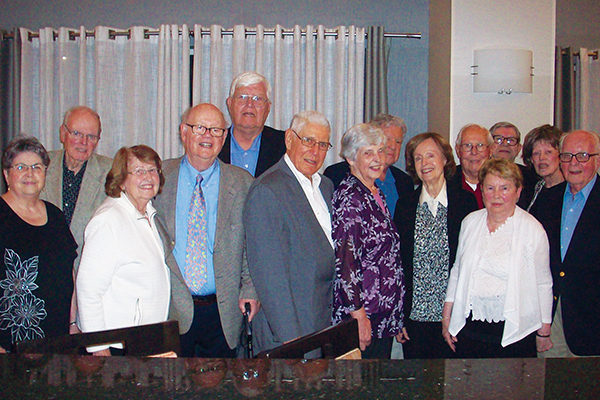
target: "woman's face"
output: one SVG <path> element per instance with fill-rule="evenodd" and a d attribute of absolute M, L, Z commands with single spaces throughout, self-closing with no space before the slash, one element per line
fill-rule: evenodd
<path fill-rule="evenodd" d="M 415 149 L 413 156 L 414 163 L 416 172 L 420 180 L 427 186 L 441 181 L 444 177 L 444 167 L 447 161 L 438 145 L 433 139 L 429 138 L 420 143 Z"/>
<path fill-rule="evenodd" d="M 160 181 L 158 167 L 153 163 L 149 163 L 143 162 L 135 157 L 128 158 L 128 175 L 120 188 L 125 192 L 136 207 L 141 212 L 145 211 L 147 203 L 158 193 Z"/>
<path fill-rule="evenodd" d="M 358 149 L 355 160 L 348 160 L 350 165 L 352 174 L 361 180 L 366 186 L 371 187 L 376 179 L 380 177 L 384 165 L 385 157 L 385 147 L 383 143 L 379 145 L 371 145 L 362 147 Z"/>
<path fill-rule="evenodd" d="M 18 154 L 14 159 L 11 166 L 8 170 L 3 171 L 9 189 L 19 196 L 29 196 L 38 197 L 45 184 L 46 168 L 43 164 L 41 157 L 35 153 L 27 151 Z"/>
<path fill-rule="evenodd" d="M 491 173 L 489 173 L 485 178 L 482 185 L 482 193 L 483 201 L 488 212 L 491 216 L 507 218 L 513 215 L 522 188 L 517 188 L 514 183 L 510 180 L 505 179 Z"/>
<path fill-rule="evenodd" d="M 557 173 L 561 173 L 559 168 L 560 164 L 559 159 L 559 153 L 557 149 L 551 146 L 547 141 L 536 141 L 533 146 L 531 160 L 536 172 L 540 177 L 544 178 L 552 176 Z"/>

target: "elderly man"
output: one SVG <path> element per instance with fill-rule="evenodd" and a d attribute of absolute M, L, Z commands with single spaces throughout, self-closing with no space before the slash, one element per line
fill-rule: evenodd
<path fill-rule="evenodd" d="M 54 204 L 63 211 L 65 218 L 78 245 L 78 256 L 74 263 L 75 274 L 78 269 L 84 236 L 84 230 L 94 212 L 106 197 L 104 187 L 106 176 L 112 165 L 112 159 L 94 153 L 100 139 L 101 131 L 101 123 L 99 115 L 93 110 L 84 106 L 76 106 L 66 112 L 59 130 L 63 149 L 49 152 L 50 164 L 46 174 L 46 184 L 40 195 L 41 198 Z"/>
<path fill-rule="evenodd" d="M 229 96 L 226 102 L 232 122 L 222 150 L 218 156 L 223 162 L 233 164 L 246 170 L 252 175 L 257 177 L 277 162 L 285 152 L 284 132 L 264 125 L 270 110 L 270 101 L 271 87 L 265 77 L 255 72 L 245 72 L 235 77 L 231 84 Z"/>
<path fill-rule="evenodd" d="M 171 278 L 173 290 L 172 301 L 179 310 L 183 309 L 187 317 L 171 316 L 188 322 L 180 325 L 182 355 L 201 357 L 235 357 L 241 331 L 244 303 L 251 303 L 250 319 L 257 312 L 258 304 L 255 291 L 249 276 L 244 249 L 244 231 L 242 223 L 242 212 L 247 193 L 253 179 L 246 171 L 216 160 L 226 138 L 226 123 L 222 112 L 212 104 L 200 104 L 185 112 L 179 129 L 185 152 L 184 157 L 164 161 L 163 168 L 166 182 L 161 194 L 154 204 L 165 220 L 169 234 L 175 241 L 173 254 L 179 268 Z"/>
<path fill-rule="evenodd" d="M 492 137 L 486 128 L 476 124 L 469 124 L 460 129 L 455 145 L 455 150 L 460 161 L 455 174 L 447 183 L 455 185 L 472 194 L 477 201 L 479 209 L 483 208 L 482 192 L 479 183 L 478 173 L 484 162 L 490 158 L 491 154 Z"/>
<path fill-rule="evenodd" d="M 559 357 L 600 355 L 599 331 L 600 327 L 600 286 L 600 246 L 600 184 L 596 173 L 600 165 L 600 140 L 597 134 L 585 131 L 576 131 L 564 135 L 559 145 L 561 168 L 566 181 L 556 187 L 563 192 L 562 208 L 542 207 L 538 210 L 537 216 L 547 232 L 550 245 L 550 260 L 553 277 L 554 305 L 555 312 L 551 330 L 551 337 L 555 347 L 548 351 L 545 357 Z"/>
<path fill-rule="evenodd" d="M 398 161 L 402 146 L 403 138 L 407 131 L 406 125 L 403 119 L 392 115 L 380 113 L 369 123 L 382 129 L 387 139 L 386 144 L 386 152 L 384 164 L 381 175 L 376 181 L 376 183 L 383 193 L 390 212 L 394 213 L 397 202 L 399 198 L 409 195 L 414 189 L 414 184 L 409 175 L 393 165 Z M 349 164 L 345 161 L 341 161 L 326 168 L 323 174 L 332 180 L 336 189 L 349 172 Z"/>
<path fill-rule="evenodd" d="M 262 307 L 253 322 L 255 346 L 256 351 L 269 350 L 295 338 L 320 330 L 330 325 L 331 317 L 332 283 L 334 276 L 335 259 L 331 235 L 331 203 L 333 191 L 333 182 L 318 173 L 329 147 L 330 127 L 328 121 L 321 113 L 314 111 L 305 111 L 294 115 L 290 127 L 285 133 L 286 153 L 281 160 L 255 181 L 249 191 L 244 213 L 249 269 Z"/>

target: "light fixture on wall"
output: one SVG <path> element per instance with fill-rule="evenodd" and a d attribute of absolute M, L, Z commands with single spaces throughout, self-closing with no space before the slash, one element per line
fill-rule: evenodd
<path fill-rule="evenodd" d="M 494 92 L 500 94 L 523 93 L 532 93 L 532 83 L 533 71 L 532 60 L 533 58 L 532 51 L 527 50 L 507 49 L 481 49 L 479 50 L 474 50 L 474 64 L 471 66 L 473 79 L 473 92 Z"/>

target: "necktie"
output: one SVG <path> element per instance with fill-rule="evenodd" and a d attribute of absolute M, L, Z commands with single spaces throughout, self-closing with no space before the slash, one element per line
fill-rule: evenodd
<path fill-rule="evenodd" d="M 192 293 L 196 294 L 200 293 L 200 290 L 207 281 L 207 215 L 205 199 L 201 188 L 202 176 L 198 173 L 189 209 L 188 220 L 188 229 L 186 253 L 185 280 Z"/>

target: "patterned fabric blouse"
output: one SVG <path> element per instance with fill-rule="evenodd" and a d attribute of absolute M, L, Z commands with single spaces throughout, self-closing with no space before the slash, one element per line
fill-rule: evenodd
<path fill-rule="evenodd" d="M 441 321 L 449 274 L 449 254 L 447 216 L 447 208 L 439 203 L 435 218 L 428 207 L 426 202 L 417 207 L 415 223 L 413 267 L 413 295 L 411 312 L 409 316 L 411 320 L 425 322 L 437 322 Z"/>
<path fill-rule="evenodd" d="M 335 324 L 348 317 L 350 312 L 357 310 L 364 306 L 371 323 L 373 337 L 380 338 L 395 336 L 403 326 L 402 304 L 405 291 L 400 256 L 400 238 L 393 223 L 388 209 L 382 210 L 368 188 L 353 175 L 349 175 L 341 183 L 334 193 L 333 201 L 332 230 L 336 256 L 336 278 L 334 284 L 333 323 Z"/>
<path fill-rule="evenodd" d="M 63 201 L 62 208 L 67 224 L 70 226 L 74 212 L 86 167 L 87 165 L 87 160 L 82 166 L 78 173 L 76 174 L 68 168 L 63 156 L 63 180 L 62 197 Z"/>

